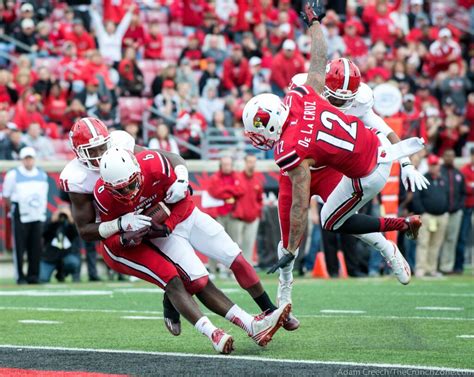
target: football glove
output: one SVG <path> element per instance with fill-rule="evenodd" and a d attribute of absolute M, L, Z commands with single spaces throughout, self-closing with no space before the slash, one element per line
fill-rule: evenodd
<path fill-rule="evenodd" d="M 149 232 L 150 228 L 148 227 L 144 227 L 140 229 L 135 231 L 130 231 L 123 233 L 120 234 L 120 242 L 123 247 L 133 247 L 139 245 L 142 241 L 145 235 Z"/>
<path fill-rule="evenodd" d="M 322 5 L 322 0 L 311 0 L 313 1 L 308 1 L 304 4 L 303 9 L 300 13 L 303 20 L 306 24 L 310 28 L 315 21 L 320 21 L 324 18 L 325 14 L 325 8 L 323 4 Z"/>
<path fill-rule="evenodd" d="M 125 232 L 136 231 L 145 227 L 151 226 L 151 218 L 145 215 L 141 215 L 142 209 L 135 212 L 131 212 L 126 214 L 122 216 L 118 219 L 118 225 L 120 232 Z"/>
<path fill-rule="evenodd" d="M 145 239 L 152 239 L 157 238 L 168 237 L 171 232 L 167 225 L 163 224 L 152 224 L 152 225 L 149 231 L 146 235 Z"/>
<path fill-rule="evenodd" d="M 416 170 L 412 164 L 402 164 L 401 171 L 401 179 L 404 186 L 407 191 L 410 190 L 415 193 L 416 188 L 419 192 L 424 189 L 427 189 L 430 184 L 428 180 L 419 172 Z"/>
<path fill-rule="evenodd" d="M 187 180 L 181 179 L 177 179 L 169 188 L 166 195 L 165 200 L 164 198 L 165 203 L 173 204 L 185 198 L 187 194 L 189 183 Z"/>
<path fill-rule="evenodd" d="M 296 254 L 294 254 L 282 247 L 281 251 L 283 254 L 283 256 L 279 258 L 279 260 L 268 270 L 267 274 L 270 274 L 276 272 L 279 268 L 283 268 L 287 266 L 296 258 Z"/>

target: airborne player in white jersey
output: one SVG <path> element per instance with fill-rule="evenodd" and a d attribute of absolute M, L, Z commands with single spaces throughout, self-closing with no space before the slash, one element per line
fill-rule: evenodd
<path fill-rule="evenodd" d="M 60 183 L 61 189 L 69 194 L 72 207 L 72 213 L 81 237 L 87 241 L 103 240 L 116 233 L 121 232 L 125 229 L 135 231 L 149 224 L 150 218 L 137 212 L 130 212 L 112 221 L 97 223 L 93 197 L 94 186 L 99 178 L 99 166 L 102 155 L 112 146 L 125 149 L 137 154 L 146 148 L 135 145 L 135 141 L 128 133 L 121 131 L 114 131 L 109 134 L 107 128 L 103 122 L 95 118 L 82 118 L 73 125 L 70 134 L 71 145 L 77 157 L 66 165 L 60 176 Z M 225 248 L 231 249 L 232 259 L 225 253 L 210 256 L 232 270 L 238 283 L 250 294 L 261 310 L 271 312 L 276 309 L 262 285 L 255 271 L 239 250 L 227 245 L 221 245 Z M 165 199 L 166 203 L 175 203 L 185 198 L 188 193 L 188 172 L 183 159 L 178 155 L 159 150 L 160 155 L 164 156 L 174 170 L 177 178 L 167 191 Z M 181 330 L 179 314 L 164 294 L 164 319 L 167 329 L 174 335 L 179 335 Z M 285 330 L 296 330 L 299 326 L 299 321 L 291 319 L 284 324 Z M 224 229 L 214 229 L 215 233 Z"/>

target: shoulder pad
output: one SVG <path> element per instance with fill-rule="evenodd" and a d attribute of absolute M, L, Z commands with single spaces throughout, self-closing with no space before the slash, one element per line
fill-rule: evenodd
<path fill-rule="evenodd" d="M 60 182 L 62 190 L 66 192 L 71 192 L 87 194 L 92 194 L 96 182 L 99 177 L 99 173 L 100 172 L 88 169 L 81 163 L 76 159 L 72 159 L 64 168 L 60 175 Z"/>
<path fill-rule="evenodd" d="M 347 110 L 346 114 L 359 117 L 363 116 L 369 110 L 373 107 L 374 101 L 373 92 L 371 88 L 365 83 L 361 83 L 353 104 L 352 107 Z"/>
<path fill-rule="evenodd" d="M 135 142 L 134 138 L 128 133 L 124 131 L 118 130 L 116 131 L 112 131 L 110 134 L 111 143 L 113 147 L 121 148 L 134 152 Z"/>

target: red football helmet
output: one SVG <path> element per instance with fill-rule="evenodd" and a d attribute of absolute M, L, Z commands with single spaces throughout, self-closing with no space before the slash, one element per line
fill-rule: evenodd
<path fill-rule="evenodd" d="M 332 59 L 327 65 L 326 70 L 325 89 L 323 94 L 331 104 L 344 110 L 350 108 L 357 94 L 361 80 L 361 75 L 359 69 L 351 60 L 344 58 Z"/>
<path fill-rule="evenodd" d="M 72 126 L 69 135 L 71 146 L 79 161 L 85 164 L 89 169 L 98 170 L 101 157 L 105 151 L 109 149 L 110 145 L 110 136 L 106 125 L 99 119 L 91 117 L 86 117 L 79 120 Z"/>

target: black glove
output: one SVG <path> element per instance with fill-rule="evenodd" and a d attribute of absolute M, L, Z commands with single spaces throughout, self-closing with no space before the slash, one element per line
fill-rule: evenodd
<path fill-rule="evenodd" d="M 291 261 L 295 259 L 295 255 L 290 253 L 288 254 L 286 254 L 282 257 L 268 270 L 267 274 L 270 274 L 276 272 L 279 268 L 283 268 L 287 266 Z"/>
<path fill-rule="evenodd" d="M 309 28 L 312 26 L 313 22 L 320 21 L 324 18 L 325 14 L 325 8 L 322 2 L 324 0 L 313 0 L 305 2 L 303 9 L 300 13 L 303 20 Z"/>
<path fill-rule="evenodd" d="M 123 247 L 133 247 L 139 245 L 142 241 L 145 235 L 147 235 L 150 230 L 150 227 L 144 227 L 136 231 L 131 231 L 120 234 L 120 242 Z"/>
<path fill-rule="evenodd" d="M 171 233 L 170 229 L 164 224 L 154 224 L 152 223 L 150 230 L 146 235 L 146 239 L 150 239 L 166 237 Z"/>

